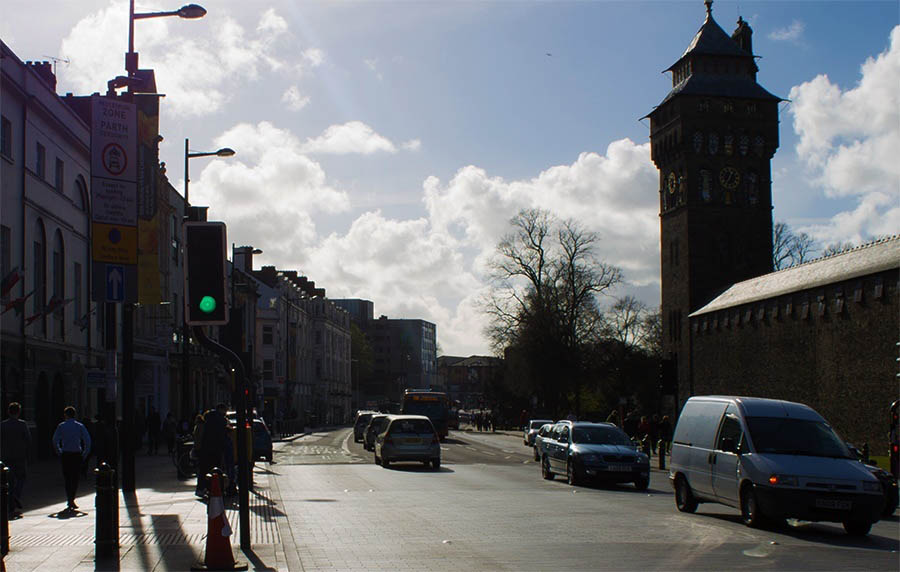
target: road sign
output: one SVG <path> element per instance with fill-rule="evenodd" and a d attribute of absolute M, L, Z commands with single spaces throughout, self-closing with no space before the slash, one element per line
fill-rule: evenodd
<path fill-rule="evenodd" d="M 95 301 L 137 303 L 137 263 L 138 259 L 137 204 L 137 161 L 138 134 L 136 105 L 115 97 L 96 96 L 92 97 L 91 118 L 91 159 L 92 267 L 92 283 Z"/>

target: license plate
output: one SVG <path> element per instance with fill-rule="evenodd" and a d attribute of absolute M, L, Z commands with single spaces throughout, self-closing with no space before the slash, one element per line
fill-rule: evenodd
<path fill-rule="evenodd" d="M 853 502 L 845 500 L 817 499 L 816 498 L 815 505 L 818 508 L 840 510 L 851 510 Z"/>
<path fill-rule="evenodd" d="M 417 445 L 422 443 L 422 439 L 420 438 L 409 438 L 405 439 L 405 444 L 412 445 Z"/>
<path fill-rule="evenodd" d="M 631 467 L 628 465 L 612 464 L 607 467 L 607 471 L 620 472 L 627 472 L 631 471 Z"/>

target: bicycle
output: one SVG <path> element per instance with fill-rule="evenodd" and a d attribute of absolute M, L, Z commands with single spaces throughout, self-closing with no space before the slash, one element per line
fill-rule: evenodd
<path fill-rule="evenodd" d="M 172 460 L 177 472 L 178 478 L 184 480 L 192 477 L 196 472 L 196 462 L 191 455 L 193 448 L 193 443 L 190 436 L 178 436 L 176 439 L 176 446 L 174 451 L 171 455 Z"/>

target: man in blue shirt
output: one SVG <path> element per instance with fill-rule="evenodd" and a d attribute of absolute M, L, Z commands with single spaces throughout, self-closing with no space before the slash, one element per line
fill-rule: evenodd
<path fill-rule="evenodd" d="M 69 406 L 64 409 L 65 420 L 57 426 L 53 436 L 53 445 L 61 460 L 67 498 L 67 511 L 73 511 L 78 508 L 75 502 L 81 465 L 88 455 L 91 449 L 91 438 L 85 426 L 76 420 L 76 411 L 74 407 Z"/>

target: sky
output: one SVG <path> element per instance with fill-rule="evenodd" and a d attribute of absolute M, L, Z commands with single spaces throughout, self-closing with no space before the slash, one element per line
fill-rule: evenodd
<path fill-rule="evenodd" d="M 209 206 L 209 219 L 226 221 L 229 241 L 262 249 L 254 263 L 299 271 L 327 290 L 328 297 L 372 299 L 376 316 L 425 319 L 436 324 L 440 354 L 490 354 L 480 302 L 489 287 L 488 265 L 513 216 L 523 208 L 542 208 L 598 234 L 597 257 L 622 269 L 624 281 L 600 302 L 632 294 L 652 308 L 659 306 L 658 173 L 649 158 L 649 121 L 641 119 L 672 89 L 670 76 L 661 72 L 678 60 L 705 19 L 703 1 L 383 1 L 201 0 L 208 13 L 200 20 L 165 18 L 136 20 L 134 39 L 142 68 L 154 68 L 160 93 L 161 157 L 173 186 L 183 190 L 184 140 L 189 137 L 191 152 L 233 147 L 234 157 L 190 160 L 190 202 Z M 714 1 L 713 18 L 730 34 L 739 15 L 751 24 L 761 86 L 785 100 L 780 106 L 780 147 L 773 161 L 774 218 L 826 244 L 865 241 L 900 231 L 900 6 L 895 0 L 876 1 Z M 123 74 L 128 25 L 127 0 L 5 0 L 0 36 L 23 61 L 56 58 L 59 94 L 104 92 L 107 80 Z M 137 13 L 178 9 L 178 1 L 136 0 Z"/>

